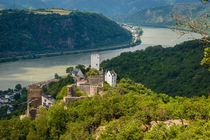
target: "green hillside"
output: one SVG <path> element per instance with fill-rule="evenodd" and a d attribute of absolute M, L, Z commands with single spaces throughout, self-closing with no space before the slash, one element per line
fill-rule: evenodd
<path fill-rule="evenodd" d="M 171 17 L 170 14 L 175 14 L 187 16 L 188 14 L 188 16 L 192 14 L 193 18 L 198 18 L 203 15 L 208 14 L 210 10 L 210 3 L 203 4 L 201 3 L 193 3 L 189 4 L 185 3 L 186 4 L 178 4 L 167 6 L 158 7 L 147 9 L 139 10 L 141 11 L 125 16 L 117 16 L 113 18 L 115 20 L 119 22 L 121 22 L 133 24 L 138 25 L 153 26 L 166 27 L 170 26 L 174 24 L 174 22 Z"/>
<path fill-rule="evenodd" d="M 100 14 L 93 13 L 87 12 L 74 11 L 58 9 L 42 9 L 40 10 L 6 10 L 0 11 L 0 56 L 3 57 L 21 54 L 56 52 L 69 51 L 83 49 L 89 49 L 119 44 L 131 42 L 131 33 L 121 27 L 113 21 Z"/>
<path fill-rule="evenodd" d="M 119 77 L 119 79 L 124 77 L 129 78 L 135 81 L 143 84 L 154 91 L 160 93 L 165 93 L 172 96 L 185 96 L 189 97 L 196 96 L 201 96 L 203 95 L 208 96 L 210 92 L 210 72 L 208 71 L 208 67 L 201 66 L 200 63 L 203 57 L 203 53 L 204 45 L 197 40 L 193 40 L 177 45 L 172 48 L 163 48 L 160 46 L 150 47 L 145 50 L 141 50 L 134 52 L 129 52 L 123 53 L 119 56 L 107 61 L 102 62 L 101 66 L 105 69 L 115 70 Z"/>
<path fill-rule="evenodd" d="M 19 139 L 38 140 L 36 139 L 49 140 L 57 139 L 64 140 L 80 140 L 95 139 L 102 140 L 107 139 L 116 140 L 151 140 L 155 139 L 159 140 L 166 139 L 190 140 L 197 139 L 201 139 L 205 140 L 209 138 L 209 98 L 203 97 L 197 97 L 189 98 L 179 97 L 173 98 L 164 94 L 157 94 L 146 88 L 141 84 L 137 84 L 130 80 L 122 79 L 115 88 L 109 87 L 107 84 L 103 96 L 97 95 L 90 99 L 87 99 L 75 102 L 71 104 L 66 104 L 61 101 L 58 102 L 47 110 L 41 107 L 38 112 L 41 114 L 39 116 L 34 122 L 28 118 L 21 120 L 18 118 L 14 118 L 10 120 L 0 120 L 0 139 Z M 162 123 L 169 120 L 179 122 L 176 126 L 172 124 L 168 125 Z M 157 122 L 157 125 L 151 125 Z"/>

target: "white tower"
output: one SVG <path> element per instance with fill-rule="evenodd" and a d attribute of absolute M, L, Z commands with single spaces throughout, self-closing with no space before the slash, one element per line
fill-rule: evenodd
<path fill-rule="evenodd" d="M 99 70 L 100 68 L 100 58 L 99 54 L 91 54 L 91 68 L 93 68 Z"/>

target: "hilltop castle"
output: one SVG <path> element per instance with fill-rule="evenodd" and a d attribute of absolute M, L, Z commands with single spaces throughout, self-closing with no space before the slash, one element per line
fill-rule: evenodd
<path fill-rule="evenodd" d="M 74 69 L 72 73 L 71 72 L 72 76 L 76 75 L 75 76 L 80 78 L 75 78 L 77 84 L 74 84 L 67 86 L 67 90 L 68 96 L 64 97 L 64 101 L 67 103 L 71 103 L 76 101 L 79 100 L 87 98 L 88 97 L 84 96 L 77 97 L 77 92 L 76 88 L 85 93 L 90 97 L 91 97 L 97 94 L 101 94 L 103 91 L 104 85 L 104 81 L 107 81 L 110 85 L 114 87 L 116 86 L 117 74 L 113 71 L 109 71 L 104 74 L 103 70 L 101 69 L 100 71 L 100 58 L 99 54 L 92 54 L 91 57 L 91 68 L 93 68 L 99 70 L 99 75 L 93 75 L 89 77 L 89 80 L 85 80 L 85 75 L 82 74 L 81 70 L 77 69 Z M 50 96 L 44 94 L 42 88 L 43 86 L 47 86 L 50 82 L 57 82 L 56 79 L 38 83 L 27 86 L 28 92 L 27 111 L 26 116 L 27 116 L 34 120 L 38 115 L 38 109 L 41 105 L 47 108 L 49 108 L 55 100 Z"/>

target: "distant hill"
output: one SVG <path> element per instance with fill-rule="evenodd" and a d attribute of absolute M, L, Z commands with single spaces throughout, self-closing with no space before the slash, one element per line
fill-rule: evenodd
<path fill-rule="evenodd" d="M 40 53 L 69 51 L 73 50 L 86 49 L 91 49 L 99 47 L 103 47 L 113 45 L 130 42 L 132 38 L 130 32 L 121 27 L 113 21 L 100 14 L 85 12 L 75 11 L 56 9 L 44 9 L 40 10 L 6 10 L 0 11 L 0 57 L 4 57 L 5 55 L 25 53 Z"/>
<path fill-rule="evenodd" d="M 173 14 L 190 15 L 192 12 L 193 18 L 197 18 L 201 16 L 202 15 L 209 13 L 210 9 L 210 3 L 206 4 L 198 3 L 192 3 L 190 4 L 177 4 L 168 6 L 164 6 L 160 7 L 152 8 L 141 10 L 135 13 L 129 15 L 123 16 L 117 16 L 113 17 L 113 19 L 119 22 L 130 23 L 130 24 L 150 26 L 161 26 L 165 27 L 168 26 L 173 25 L 173 22 L 171 16 L 170 18 L 170 14 Z"/>
<path fill-rule="evenodd" d="M 200 66 L 200 62 L 203 57 L 203 49 L 204 45 L 197 40 L 182 43 L 172 48 L 163 48 L 160 46 L 150 47 L 145 50 L 140 50 L 135 52 L 131 52 L 123 53 L 119 56 L 107 61 L 102 62 L 101 66 L 106 70 L 114 70 L 118 74 L 119 78 L 129 78 L 135 81 L 144 84 L 148 88 L 150 88 L 154 91 L 160 93 L 165 93 L 171 96 L 186 96 L 190 97 L 195 96 L 201 96 L 203 95 L 208 96 L 210 92 L 210 73 L 207 67 Z"/>
<path fill-rule="evenodd" d="M 74 9 L 92 11 L 105 14 L 110 16 L 113 15 L 117 15 L 126 14 L 138 11 L 141 9 L 150 8 L 161 6 L 163 6 L 171 4 L 178 3 L 183 2 L 181 3 L 190 2 L 196 2 L 199 0 L 59 0 L 26 0 L 1 0 L 0 5 L 1 5 L 5 8 L 16 8 L 20 9 L 20 8 L 24 9 L 35 8 L 57 8 Z"/>

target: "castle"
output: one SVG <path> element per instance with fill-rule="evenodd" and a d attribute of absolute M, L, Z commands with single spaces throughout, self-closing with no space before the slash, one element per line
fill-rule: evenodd
<path fill-rule="evenodd" d="M 91 97 L 97 94 L 101 94 L 103 91 L 104 85 L 104 81 L 107 81 L 112 87 L 116 86 L 116 83 L 117 75 L 114 71 L 110 71 L 106 72 L 105 77 L 103 70 L 100 70 L 100 58 L 99 54 L 92 54 L 91 57 L 91 68 L 93 68 L 99 70 L 99 75 L 94 75 L 90 76 L 88 81 L 83 79 L 81 82 L 80 79 L 76 79 L 77 83 L 78 84 L 74 84 L 67 86 L 67 92 L 68 94 L 65 98 L 64 96 L 64 100 L 66 103 L 70 103 L 87 98 L 88 97 L 84 96 L 77 97 L 77 92 L 76 88 L 85 93 L 90 97 Z M 54 80 L 50 80 L 48 81 L 42 82 L 35 84 L 27 86 L 28 92 L 27 111 L 26 115 L 32 119 L 35 120 L 38 115 L 37 109 L 42 105 L 43 106 L 47 108 L 49 108 L 55 100 L 51 98 L 51 96 L 43 94 L 42 86 L 46 86 Z M 78 73 L 81 70 L 77 70 Z M 77 75 L 77 73 L 74 74 Z"/>
<path fill-rule="evenodd" d="M 99 70 L 99 75 L 90 76 L 88 82 L 79 84 L 78 87 L 80 91 L 87 93 L 89 97 L 94 96 L 96 94 L 98 94 L 102 92 L 103 91 L 104 83 L 104 75 L 103 70 L 100 70 L 100 58 L 99 54 L 91 54 L 91 68 L 93 68 Z"/>

